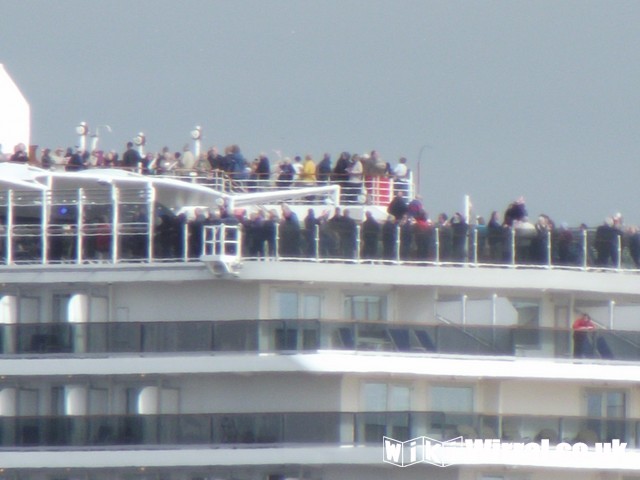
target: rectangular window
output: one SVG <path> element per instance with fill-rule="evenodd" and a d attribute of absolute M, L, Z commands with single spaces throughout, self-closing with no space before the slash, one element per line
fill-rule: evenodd
<path fill-rule="evenodd" d="M 473 387 L 449 386 L 432 386 L 430 390 L 431 392 L 431 411 L 437 411 L 459 413 L 472 413 L 474 408 Z"/>
<path fill-rule="evenodd" d="M 387 298 L 383 295 L 347 295 L 344 300 L 344 313 L 345 319 L 360 321 L 387 321 Z"/>
<path fill-rule="evenodd" d="M 293 291 L 275 291 L 272 296 L 272 318 L 284 320 L 291 319 L 317 319 L 321 318 L 322 295 L 316 293 L 312 293 Z"/>
<path fill-rule="evenodd" d="M 369 412 L 380 411 L 406 411 L 410 410 L 410 389 L 408 386 L 395 384 L 389 385 L 385 383 L 365 383 L 363 387 L 363 404 L 364 410 Z"/>

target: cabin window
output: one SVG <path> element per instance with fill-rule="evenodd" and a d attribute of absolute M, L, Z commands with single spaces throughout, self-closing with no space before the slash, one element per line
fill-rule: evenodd
<path fill-rule="evenodd" d="M 365 383 L 363 387 L 363 410 L 370 412 L 393 411 L 406 411 L 410 410 L 410 387 L 403 385 L 380 383 Z"/>
<path fill-rule="evenodd" d="M 387 321 L 387 298 L 383 295 L 347 295 L 344 300 L 344 315 L 346 319 L 361 321 Z"/>
<path fill-rule="evenodd" d="M 472 387 L 460 386 L 432 386 L 430 390 L 431 394 L 431 410 L 435 411 L 463 413 L 472 413 L 474 408 L 474 392 Z"/>
<path fill-rule="evenodd" d="M 605 390 L 601 391 L 595 390 L 586 391 L 586 412 L 588 417 L 613 418 L 624 418 L 626 409 L 625 392 L 614 390 Z"/>
<path fill-rule="evenodd" d="M 282 319 L 321 319 L 322 295 L 315 293 L 292 291 L 275 291 L 272 297 L 272 314 L 273 318 Z"/>

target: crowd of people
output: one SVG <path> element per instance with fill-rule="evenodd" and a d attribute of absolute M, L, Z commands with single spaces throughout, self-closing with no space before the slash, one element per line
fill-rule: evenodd
<path fill-rule="evenodd" d="M 342 152 L 334 162 L 327 152 L 317 164 L 311 155 L 286 157 L 277 152 L 278 162 L 273 168 L 267 155 L 261 153 L 251 162 L 246 159 L 237 145 L 229 145 L 221 154 L 215 146 L 196 158 L 186 144 L 181 152 L 172 152 L 167 146 L 156 154 L 143 154 L 129 141 L 123 153 L 95 151 L 89 152 L 78 149 L 43 149 L 38 162 L 23 144 L 16 145 L 12 155 L 0 154 L 0 161 L 37 164 L 43 168 L 77 171 L 89 168 L 126 168 L 150 175 L 184 171 L 204 173 L 212 171 L 224 172 L 230 178 L 248 185 L 268 181 L 278 188 L 334 183 L 341 186 L 343 203 L 360 203 L 350 196 L 367 191 L 367 183 L 376 178 L 385 178 L 393 184 L 394 195 L 388 206 L 388 218 L 381 223 L 368 211 L 363 219 L 352 219 L 349 209 L 340 209 L 317 216 L 312 208 L 301 222 L 292 209 L 283 204 L 280 212 L 259 210 L 239 218 L 223 210 L 213 214 L 198 213 L 195 219 L 160 217 L 156 237 L 163 239 L 156 250 L 163 257 L 180 256 L 180 252 L 166 245 L 176 245 L 179 225 L 189 225 L 190 252 L 200 251 L 200 227 L 220 221 L 235 221 L 245 229 L 244 254 L 251 256 L 309 256 L 398 260 L 507 263 L 575 265 L 618 266 L 623 252 L 640 269 L 640 231 L 635 227 L 625 227 L 620 213 L 608 218 L 593 232 L 584 225 L 572 230 L 566 224 L 556 225 L 549 216 L 542 214 L 533 222 L 529 220 L 524 198 L 515 199 L 502 213 L 492 212 L 487 222 L 482 216 L 470 220 L 458 211 L 451 216 L 442 213 L 432 220 L 419 197 L 408 199 L 410 171 L 406 158 L 401 157 L 395 166 L 383 160 L 376 150 L 362 155 Z"/>

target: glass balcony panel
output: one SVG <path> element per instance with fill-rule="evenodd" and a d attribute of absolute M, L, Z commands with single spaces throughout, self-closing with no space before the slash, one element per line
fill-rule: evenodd
<path fill-rule="evenodd" d="M 341 413 L 329 412 L 327 413 L 296 413 L 284 414 L 284 427 L 283 434 L 285 443 L 338 443 L 340 440 L 340 425 Z"/>
<path fill-rule="evenodd" d="M 216 323 L 214 330 L 214 351 L 257 351 L 258 347 L 258 322 L 252 321 L 229 321 Z"/>

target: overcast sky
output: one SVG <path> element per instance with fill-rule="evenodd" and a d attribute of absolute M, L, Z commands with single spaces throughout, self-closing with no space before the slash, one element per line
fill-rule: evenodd
<path fill-rule="evenodd" d="M 101 148 L 120 150 L 140 130 L 146 134 L 150 152 L 166 146 L 179 151 L 195 125 L 203 127 L 204 146 L 238 143 L 247 157 L 277 149 L 287 155 L 332 153 L 334 160 L 342 150 L 360 153 L 376 149 L 392 164 L 405 155 L 415 173 L 420 156 L 423 196 L 430 215 L 461 210 L 465 193 L 470 195 L 477 213 L 487 216 L 494 209 L 502 211 L 510 201 L 524 194 L 531 218 L 545 212 L 558 222 L 598 224 L 608 215 L 621 211 L 628 223 L 640 223 L 638 188 L 640 177 L 640 1 L 550 1 L 266 0 L 224 1 L 202 0 L 0 0 L 3 22 L 0 32 L 0 59 L 30 102 L 32 117 L 32 143 L 50 147 L 77 145 L 74 128 L 80 121 L 113 127 L 111 134 L 102 129 Z"/>

